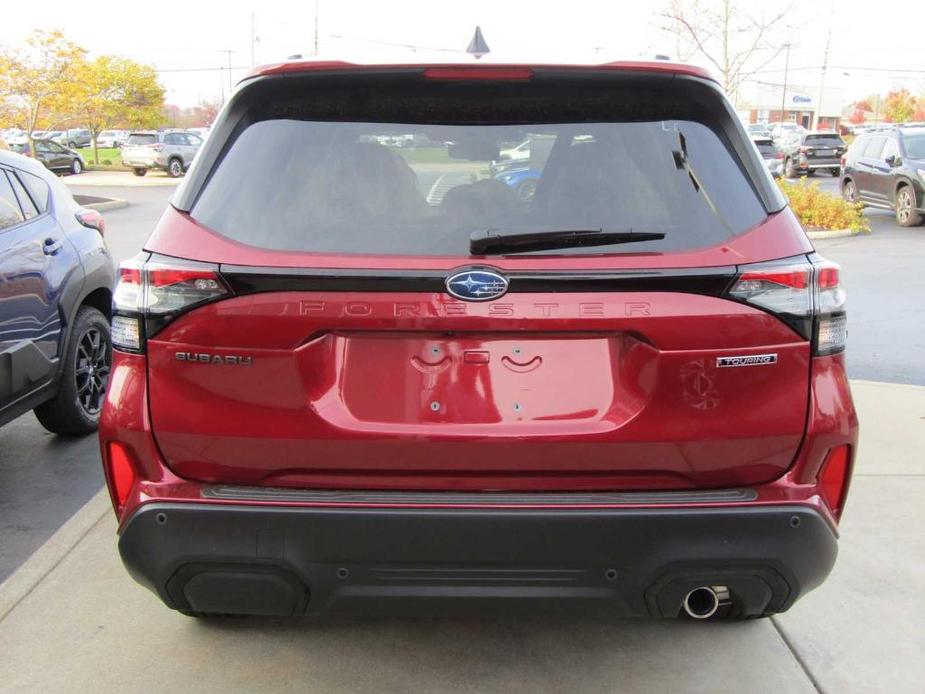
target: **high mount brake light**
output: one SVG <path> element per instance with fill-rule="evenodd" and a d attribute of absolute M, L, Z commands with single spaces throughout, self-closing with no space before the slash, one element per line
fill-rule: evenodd
<path fill-rule="evenodd" d="M 764 309 L 780 318 L 813 344 L 814 355 L 826 355 L 844 351 L 846 335 L 845 293 L 840 284 L 840 270 L 838 265 L 819 259 L 815 262 L 803 261 L 790 264 L 770 263 L 745 266 L 727 293 L 730 297 Z"/>
<path fill-rule="evenodd" d="M 158 330 L 185 311 L 230 294 L 229 290 L 219 274 L 217 265 L 190 261 L 151 257 L 142 254 L 121 264 L 113 301 L 114 314 L 112 323 L 113 345 L 118 348 L 133 351 L 144 351 L 144 338 L 153 336 Z"/>
<path fill-rule="evenodd" d="M 481 68 L 461 67 L 443 67 L 439 68 L 428 68 L 424 70 L 424 78 L 430 80 L 444 80 L 448 81 L 469 80 L 526 81 L 532 79 L 534 75 L 533 70 L 528 68 L 485 67 Z"/>

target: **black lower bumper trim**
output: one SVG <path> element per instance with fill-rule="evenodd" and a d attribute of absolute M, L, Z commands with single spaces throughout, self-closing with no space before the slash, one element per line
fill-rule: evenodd
<path fill-rule="evenodd" d="M 801 595 L 821 583 L 834 566 L 837 539 L 825 519 L 806 506 L 593 510 L 318 508 L 224 504 L 151 503 L 140 508 L 124 526 L 119 543 L 122 559 L 135 579 L 158 594 L 167 605 L 182 610 L 262 614 L 318 614 L 330 611 L 410 613 L 506 606 L 536 611 L 581 609 L 581 605 L 632 615 L 677 616 L 684 596 L 692 587 L 720 585 L 729 588 L 737 614 L 754 615 L 784 611 Z"/>

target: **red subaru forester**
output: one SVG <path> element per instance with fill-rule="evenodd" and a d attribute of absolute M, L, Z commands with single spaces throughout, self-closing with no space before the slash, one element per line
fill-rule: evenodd
<path fill-rule="evenodd" d="M 837 530 L 856 449 L 857 421 L 844 368 L 846 313 L 838 266 L 818 257 L 717 84 L 701 69 L 664 62 L 626 62 L 592 66 L 500 65 L 375 66 L 296 61 L 259 68 L 239 85 L 141 254 L 121 266 L 113 303 L 114 364 L 100 427 L 103 466 L 119 522 L 119 552 L 133 577 L 183 614 L 303 615 L 339 610 L 419 612 L 435 607 L 589 608 L 633 615 L 741 618 L 780 613 L 825 579 L 835 561 Z"/>

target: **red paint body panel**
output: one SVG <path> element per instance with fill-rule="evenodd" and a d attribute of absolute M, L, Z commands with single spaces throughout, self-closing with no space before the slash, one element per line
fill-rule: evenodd
<path fill-rule="evenodd" d="M 810 346 L 777 319 L 757 309 L 718 298 L 673 293 L 567 294 L 508 294 L 499 302 L 463 303 L 443 295 L 281 292 L 230 299 L 201 307 L 177 319 L 148 343 L 151 412 L 158 445 L 172 469 L 182 476 L 203 481 L 280 486 L 427 489 L 654 489 L 750 484 L 775 478 L 789 467 L 801 441 L 806 420 L 805 399 L 793 406 L 793 394 L 805 392 Z M 775 366 L 716 369 L 716 356 L 770 352 L 780 355 Z M 251 366 L 177 361 L 177 352 L 253 357 Z M 466 363 L 464 352 L 485 352 L 489 363 Z M 648 316 L 626 315 L 625 306 L 647 306 Z M 511 309 L 509 318 L 493 315 L 499 303 Z M 755 392 L 762 392 L 763 407 L 754 407 Z"/>
<path fill-rule="evenodd" d="M 767 261 L 812 252 L 813 248 L 791 210 L 786 208 L 753 229 L 716 246 L 679 252 L 606 255 L 578 255 L 518 257 L 491 256 L 490 265 L 503 270 L 585 270 L 715 267 Z M 305 253 L 258 248 L 233 241 L 193 221 L 188 215 L 169 206 L 144 246 L 146 250 L 170 256 L 215 263 L 255 266 L 372 269 L 431 269 L 450 270 L 472 261 L 458 256 L 406 256 Z"/>
<path fill-rule="evenodd" d="M 129 518 L 140 505 L 156 501 L 168 501 L 222 504 L 231 503 L 202 496 L 203 484 L 187 480 L 176 475 L 166 465 L 154 441 L 146 401 L 147 359 L 143 356 L 115 352 L 112 377 L 100 426 L 100 440 L 104 458 L 108 442 L 118 440 L 128 445 L 136 460 L 140 480 L 132 490 L 120 516 L 120 521 Z M 850 444 L 853 458 L 857 442 L 857 419 L 850 396 L 843 356 L 812 358 L 812 392 L 804 442 L 791 468 L 774 480 L 754 487 L 758 495 L 756 500 L 742 503 L 757 505 L 801 503 L 818 509 L 834 526 L 835 522 L 821 498 L 817 474 L 828 450 L 835 445 Z M 340 503 L 309 504 L 292 502 L 283 505 L 301 506 L 312 505 L 352 507 L 358 504 Z M 411 504 L 385 504 L 390 507 L 403 508 Z M 452 505 L 426 504 L 428 508 Z M 256 504 L 277 502 L 251 501 Z M 539 502 L 535 507 L 547 507 Z"/>

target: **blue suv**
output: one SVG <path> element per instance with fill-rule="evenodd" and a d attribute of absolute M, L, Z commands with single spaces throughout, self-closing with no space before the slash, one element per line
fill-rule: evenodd
<path fill-rule="evenodd" d="M 111 348 L 109 319 L 115 267 L 103 237 L 103 221 L 98 212 L 81 208 L 64 185 L 39 162 L 14 153 L 0 151 L 0 426 L 31 409 L 45 429 L 62 435 L 85 435 L 96 429 L 110 370 Z"/>

